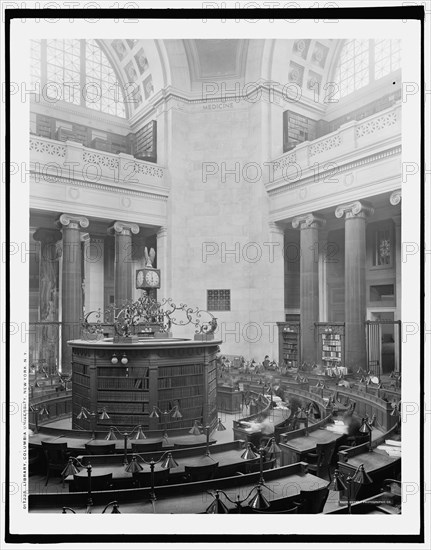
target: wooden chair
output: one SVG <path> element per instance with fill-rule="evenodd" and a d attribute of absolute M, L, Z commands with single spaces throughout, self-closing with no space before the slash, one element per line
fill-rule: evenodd
<path fill-rule="evenodd" d="M 70 454 L 67 449 L 67 443 L 53 443 L 42 441 L 42 449 L 46 458 L 47 468 L 45 487 L 48 483 L 49 477 L 53 471 L 62 472 L 66 465 Z"/>
<path fill-rule="evenodd" d="M 299 504 L 299 514 L 318 514 L 322 513 L 329 494 L 327 487 L 317 489 L 308 491 L 301 490 L 298 500 Z"/>
<path fill-rule="evenodd" d="M 91 491 L 103 491 L 112 489 L 112 473 L 107 474 L 103 474 L 99 475 L 96 474 L 91 476 Z M 88 476 L 73 475 L 73 490 L 76 492 L 84 492 L 88 491 Z"/>
<path fill-rule="evenodd" d="M 115 443 L 108 443 L 101 445 L 95 445 L 90 443 L 86 443 L 85 448 L 88 454 L 91 455 L 99 455 L 114 454 L 116 450 L 116 446 Z"/>
<path fill-rule="evenodd" d="M 205 481 L 214 478 L 219 462 L 215 462 L 211 464 L 200 466 L 185 466 L 185 475 L 186 481 L 194 482 L 201 481 Z"/>
<path fill-rule="evenodd" d="M 260 461 L 259 459 L 255 461 L 255 460 L 245 463 L 246 468 L 246 472 L 244 473 L 252 473 L 259 472 L 260 470 Z M 263 465 L 263 469 L 264 471 L 272 469 L 275 467 L 276 460 L 274 459 L 270 460 L 264 461 Z"/>
<path fill-rule="evenodd" d="M 163 447 L 163 441 L 153 442 L 148 443 L 142 442 L 138 442 L 132 441 L 131 444 L 132 453 L 143 454 L 141 453 L 154 452 L 161 451 Z"/>
<path fill-rule="evenodd" d="M 308 470 L 313 473 L 319 477 L 322 477 L 325 473 L 330 479 L 330 473 L 329 471 L 331 462 L 335 449 L 336 445 L 336 441 L 325 444 L 316 444 L 316 453 L 307 453 L 305 456 L 305 461 L 309 463 Z"/>
<path fill-rule="evenodd" d="M 138 472 L 134 472 L 133 477 L 134 485 L 140 488 L 151 487 L 151 472 L 145 471 Z M 158 470 L 154 472 L 154 486 L 158 486 L 163 485 L 167 483 L 169 478 L 170 469 Z"/>
<path fill-rule="evenodd" d="M 38 448 L 33 447 L 29 447 L 29 456 L 28 463 L 29 471 L 29 475 L 33 475 L 32 474 L 34 470 L 38 465 L 40 461 L 41 455 Z"/>

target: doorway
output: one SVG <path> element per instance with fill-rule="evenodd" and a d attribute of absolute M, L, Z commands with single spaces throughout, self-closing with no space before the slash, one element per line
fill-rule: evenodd
<path fill-rule="evenodd" d="M 393 372 L 400 372 L 400 321 L 395 321 L 394 316 L 394 311 L 372 311 L 369 316 L 370 320 L 367 323 L 367 350 L 368 368 L 374 375 L 379 376 Z"/>

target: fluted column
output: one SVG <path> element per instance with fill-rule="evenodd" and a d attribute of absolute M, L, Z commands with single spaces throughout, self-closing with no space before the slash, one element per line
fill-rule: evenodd
<path fill-rule="evenodd" d="M 134 280 L 132 272 L 133 259 L 132 250 L 132 234 L 138 234 L 140 228 L 137 224 L 128 222 L 116 221 L 108 229 L 108 233 L 115 236 L 115 272 L 114 276 L 115 286 L 115 305 L 120 306 L 126 301 L 132 299 L 132 287 Z"/>
<path fill-rule="evenodd" d="M 293 218 L 292 225 L 294 229 L 300 228 L 300 316 L 301 338 L 301 360 L 312 364 L 316 359 L 315 323 L 319 321 L 319 282 L 318 271 L 319 237 L 319 228 L 325 224 L 325 220 L 311 213 L 303 215 Z"/>
<path fill-rule="evenodd" d="M 34 240 L 40 242 L 39 281 L 39 321 L 46 323 L 54 323 L 58 321 L 58 295 L 59 273 L 58 250 L 56 243 L 62 238 L 62 233 L 57 229 L 45 228 L 38 228 L 33 235 Z M 58 328 L 53 324 L 39 326 L 36 337 L 36 341 L 37 349 L 35 355 L 40 362 L 45 361 L 49 372 L 54 373 L 58 365 L 59 360 L 58 353 L 59 348 L 58 333 Z"/>
<path fill-rule="evenodd" d="M 71 350 L 67 343 L 70 340 L 79 338 L 81 334 L 82 304 L 82 281 L 81 262 L 82 258 L 81 249 L 81 229 L 86 229 L 89 225 L 89 220 L 83 216 L 68 214 L 62 214 L 57 221 L 57 226 L 62 229 L 63 240 L 62 253 L 62 306 L 61 310 L 62 314 L 62 333 L 61 370 L 64 372 L 71 372 Z"/>
<path fill-rule="evenodd" d="M 368 216 L 373 214 L 374 210 L 370 204 L 360 201 L 338 206 L 335 212 L 337 218 L 345 218 L 345 366 L 352 370 L 358 367 L 364 368 L 366 364 L 366 335 L 365 331 L 366 311 L 366 220 Z"/>

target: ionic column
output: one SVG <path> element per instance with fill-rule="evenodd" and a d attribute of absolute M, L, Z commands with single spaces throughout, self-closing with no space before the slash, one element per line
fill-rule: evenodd
<path fill-rule="evenodd" d="M 108 228 L 108 233 L 115 236 L 115 273 L 114 277 L 115 285 L 115 302 L 116 306 L 120 306 L 126 301 L 133 298 L 132 285 L 134 280 L 132 272 L 133 259 L 132 254 L 132 234 L 138 234 L 140 227 L 136 224 L 128 222 L 116 221 L 113 225 Z"/>
<path fill-rule="evenodd" d="M 301 341 L 301 360 L 312 364 L 316 359 L 315 324 L 319 319 L 319 283 L 318 270 L 319 228 L 326 224 L 324 219 L 316 216 L 312 213 L 295 217 L 291 224 L 295 229 L 300 228 L 300 315 Z"/>
<path fill-rule="evenodd" d="M 373 214 L 374 210 L 371 205 L 365 202 L 355 201 L 355 202 L 337 207 L 335 213 L 337 218 L 345 217 L 345 366 L 352 370 L 359 367 L 364 368 L 366 364 L 366 335 L 365 330 L 366 310 L 366 220 L 368 216 Z"/>
<path fill-rule="evenodd" d="M 82 216 L 70 214 L 62 214 L 57 221 L 57 226 L 62 229 L 63 238 L 62 257 L 62 306 L 61 310 L 62 314 L 62 335 L 61 340 L 62 344 L 61 357 L 62 355 L 61 368 L 62 372 L 71 372 L 71 350 L 67 343 L 70 340 L 79 338 L 81 334 L 82 310 L 82 283 L 81 260 L 81 228 L 87 228 L 89 225 L 89 220 Z"/>
<path fill-rule="evenodd" d="M 327 275 L 328 253 L 328 236 L 327 231 L 321 231 L 319 234 L 319 243 L 318 266 L 319 294 L 319 321 L 324 322 L 328 321 L 327 301 Z"/>
<path fill-rule="evenodd" d="M 170 295 L 170 290 L 168 280 L 169 271 L 167 267 L 168 261 L 168 236 L 167 227 L 163 226 L 158 229 L 156 236 L 157 236 L 157 254 L 156 256 L 157 268 L 161 270 L 161 278 L 160 293 L 161 297 L 168 298 Z"/>
<path fill-rule="evenodd" d="M 62 237 L 61 233 L 58 229 L 40 228 L 35 231 L 33 236 L 34 240 L 40 242 L 39 281 L 39 322 L 58 322 L 58 291 L 59 273 L 58 252 L 57 243 Z M 37 349 L 36 356 L 40 362 L 45 361 L 49 372 L 53 374 L 58 367 L 59 361 L 58 352 L 59 348 L 58 333 L 58 329 L 53 323 L 52 325 L 40 326 L 37 331 L 36 340 Z"/>
<path fill-rule="evenodd" d="M 401 274 L 402 258 L 401 260 L 402 248 L 401 221 L 401 214 L 397 208 L 399 213 L 393 216 L 393 219 L 395 227 L 395 245 L 392 249 L 395 251 L 394 262 L 396 277 L 396 307 L 395 320 L 401 320 Z M 400 363 L 401 359 L 399 351 L 399 347 L 400 343 L 399 340 L 401 336 L 397 330 L 395 330 L 395 369 L 398 373 L 400 370 Z M 396 206 L 401 203 L 401 189 L 400 189 L 393 192 L 390 196 L 390 201 L 391 205 Z"/>

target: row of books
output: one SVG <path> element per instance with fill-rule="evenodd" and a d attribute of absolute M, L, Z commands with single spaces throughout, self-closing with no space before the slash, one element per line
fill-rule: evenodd
<path fill-rule="evenodd" d="M 148 379 L 136 378 L 124 378 L 107 377 L 103 378 L 98 378 L 98 389 L 105 389 L 120 390 L 127 389 L 144 390 L 148 390 Z"/>
<path fill-rule="evenodd" d="M 105 407 L 108 412 L 110 417 L 112 414 L 137 413 L 145 414 L 149 412 L 148 402 L 133 402 L 135 403 L 127 402 L 116 403 L 114 402 L 101 402 L 97 403 L 99 407 Z"/>
<path fill-rule="evenodd" d="M 111 401 L 126 401 L 124 400 L 133 401 L 137 401 L 142 402 L 145 397 L 147 392 L 137 391 L 120 391 L 122 392 L 114 391 L 115 392 L 109 391 L 98 391 L 97 394 L 98 401 L 104 401 L 102 400 Z"/>
<path fill-rule="evenodd" d="M 89 377 L 78 373 L 73 373 L 72 380 L 72 384 L 75 386 L 77 384 L 87 387 L 89 384 Z"/>
<path fill-rule="evenodd" d="M 190 365 L 181 365 L 173 367 L 162 367 L 158 368 L 159 378 L 167 377 L 180 376 L 202 374 L 204 370 L 204 364 L 192 364 Z"/>
<path fill-rule="evenodd" d="M 188 376 L 178 376 L 170 378 L 159 378 L 158 385 L 159 389 L 197 385 L 202 382 L 202 375 L 190 375 Z"/>
<path fill-rule="evenodd" d="M 74 362 L 73 365 L 73 373 L 88 375 L 88 365 L 86 365 Z"/>
<path fill-rule="evenodd" d="M 160 399 L 164 399 L 166 400 L 173 399 L 177 399 L 186 397 L 197 396 L 203 395 L 203 384 L 198 386 L 189 386 L 173 390 L 174 389 L 165 389 L 160 392 Z"/>

